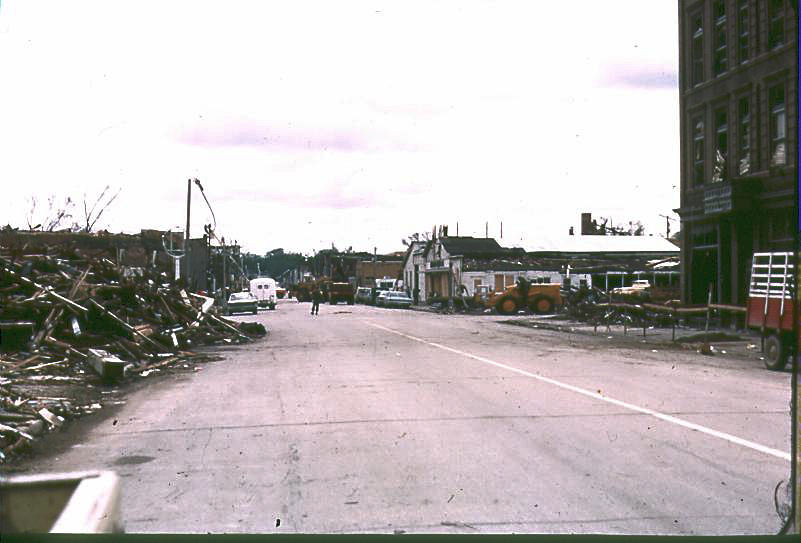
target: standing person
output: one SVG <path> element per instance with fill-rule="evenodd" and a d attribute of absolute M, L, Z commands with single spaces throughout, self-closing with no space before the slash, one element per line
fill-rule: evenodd
<path fill-rule="evenodd" d="M 323 296 L 319 288 L 314 288 L 312 295 L 312 303 L 311 314 L 314 315 L 319 314 L 319 306 Z"/>

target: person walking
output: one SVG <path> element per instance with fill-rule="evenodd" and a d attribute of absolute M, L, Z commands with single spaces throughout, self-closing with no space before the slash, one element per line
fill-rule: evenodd
<path fill-rule="evenodd" d="M 319 288 L 315 288 L 312 293 L 312 302 L 311 315 L 315 315 L 319 314 L 319 307 L 321 300 L 322 302 L 323 295 Z"/>

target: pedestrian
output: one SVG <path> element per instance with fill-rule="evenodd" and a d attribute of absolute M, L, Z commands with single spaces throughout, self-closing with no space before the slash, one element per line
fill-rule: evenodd
<path fill-rule="evenodd" d="M 312 293 L 312 302 L 311 315 L 315 315 L 319 314 L 319 306 L 322 299 L 323 295 L 319 288 L 315 288 Z"/>

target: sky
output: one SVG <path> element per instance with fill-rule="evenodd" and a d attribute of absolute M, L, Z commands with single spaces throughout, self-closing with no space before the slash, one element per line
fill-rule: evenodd
<path fill-rule="evenodd" d="M 92 202 L 107 184 L 121 192 L 95 227 L 115 232 L 185 228 L 187 178 L 199 178 L 214 212 L 217 234 L 258 255 L 275 248 L 306 253 L 332 247 L 382 253 L 403 250 L 402 238 L 446 224 L 453 235 L 489 235 L 505 246 L 525 246 L 542 233 L 563 234 L 580 224 L 580 212 L 611 218 L 614 224 L 642 221 L 648 234 L 665 235 L 665 219 L 679 204 L 679 145 L 677 9 L 674 0 L 474 1 L 378 1 L 138 2 L 0 0 L 0 223 L 26 228 L 31 197 L 76 200 L 75 216 L 81 220 L 84 200 Z M 191 234 L 197 238 L 212 217 L 196 188 L 192 193 Z"/>

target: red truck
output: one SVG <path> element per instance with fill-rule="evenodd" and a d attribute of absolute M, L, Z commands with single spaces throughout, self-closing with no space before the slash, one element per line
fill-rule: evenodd
<path fill-rule="evenodd" d="M 797 317 L 794 313 L 793 293 L 794 289 L 794 278 L 797 274 L 794 269 L 794 252 L 776 252 L 772 253 L 755 253 L 752 258 L 751 277 L 747 304 L 746 323 L 749 328 L 761 330 L 762 344 L 766 368 L 773 370 L 780 370 L 784 368 L 792 351 L 793 337 L 793 322 Z"/>

